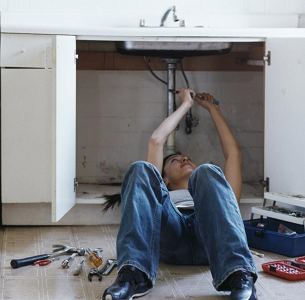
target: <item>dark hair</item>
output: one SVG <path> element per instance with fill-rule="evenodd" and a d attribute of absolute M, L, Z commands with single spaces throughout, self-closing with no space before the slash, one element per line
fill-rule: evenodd
<path fill-rule="evenodd" d="M 164 168 L 166 163 L 169 158 L 175 155 L 181 155 L 181 152 L 177 151 L 177 152 L 167 155 L 163 160 L 162 172 L 161 176 L 162 174 L 162 178 L 164 178 L 165 174 Z"/>

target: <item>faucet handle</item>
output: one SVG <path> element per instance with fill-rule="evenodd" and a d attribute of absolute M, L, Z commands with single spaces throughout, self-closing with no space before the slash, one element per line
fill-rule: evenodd
<path fill-rule="evenodd" d="M 174 22 L 175 22 L 179 21 L 179 19 L 176 14 L 176 6 L 173 6 L 172 8 L 173 14 L 173 18 Z"/>
<path fill-rule="evenodd" d="M 180 19 L 179 26 L 181 27 L 185 27 L 186 26 L 185 21 L 184 19 Z"/>

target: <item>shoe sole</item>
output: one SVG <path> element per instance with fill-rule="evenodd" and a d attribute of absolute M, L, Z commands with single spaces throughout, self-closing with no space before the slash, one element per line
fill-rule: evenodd
<path fill-rule="evenodd" d="M 135 296 L 135 298 L 138 297 L 144 296 L 149 293 L 150 290 L 147 291 L 143 293 L 136 294 L 132 296 L 130 297 L 132 298 L 126 299 L 119 299 L 122 300 L 132 300 Z M 111 295 L 106 295 L 105 300 L 113 300 Z"/>

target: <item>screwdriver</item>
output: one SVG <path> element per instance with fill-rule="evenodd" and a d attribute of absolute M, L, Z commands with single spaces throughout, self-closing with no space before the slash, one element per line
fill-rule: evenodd
<path fill-rule="evenodd" d="M 86 250 L 89 255 L 89 258 L 92 265 L 97 268 L 101 265 L 103 261 L 102 260 L 98 255 L 94 253 L 88 248 Z"/>
<path fill-rule="evenodd" d="M 168 91 L 173 93 L 178 94 L 180 93 L 180 91 L 172 90 L 174 89 L 169 89 Z M 214 99 L 213 102 L 213 104 L 219 105 L 220 102 L 219 101 Z M 205 98 L 201 97 L 200 97 L 197 95 L 198 98 L 202 100 L 206 100 Z M 195 95 L 192 93 L 191 92 L 191 96 L 193 99 Z"/>

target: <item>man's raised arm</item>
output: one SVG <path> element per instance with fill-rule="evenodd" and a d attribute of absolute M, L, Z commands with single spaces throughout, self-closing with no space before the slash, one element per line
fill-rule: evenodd
<path fill-rule="evenodd" d="M 224 173 L 228 182 L 231 186 L 238 202 L 240 201 L 241 194 L 242 188 L 242 164 L 241 153 L 236 140 L 232 132 L 226 122 L 222 114 L 218 105 L 213 104 L 214 97 L 209 94 L 196 94 L 195 101 L 201 106 L 205 108 L 209 111 L 218 133 L 223 152 L 226 162 L 225 161 Z M 201 96 L 207 100 L 202 100 L 199 98 Z"/>
<path fill-rule="evenodd" d="M 163 148 L 166 141 L 169 135 L 173 132 L 180 121 L 190 108 L 193 106 L 194 102 L 190 94 L 195 92 L 191 90 L 182 88 L 179 94 L 180 99 L 183 101 L 179 108 L 164 120 L 159 126 L 153 133 L 149 141 L 146 161 L 152 164 L 159 170 L 160 174 L 162 173 L 163 157 Z"/>

